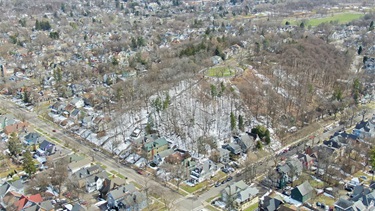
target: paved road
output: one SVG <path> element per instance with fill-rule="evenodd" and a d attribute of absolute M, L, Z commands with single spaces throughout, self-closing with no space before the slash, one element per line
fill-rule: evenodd
<path fill-rule="evenodd" d="M 71 135 L 65 134 L 63 130 L 50 122 L 41 120 L 36 114 L 18 106 L 3 96 L 0 96 L 1 103 L 0 107 L 17 116 L 24 116 L 25 118 L 33 127 L 41 129 L 48 134 L 48 136 L 57 138 L 65 143 L 69 143 L 70 146 L 77 146 L 80 153 L 82 153 L 89 157 L 93 157 L 94 161 L 99 161 L 106 166 L 108 171 L 114 170 L 127 177 L 129 181 L 134 181 L 139 184 L 143 185 L 147 182 L 148 185 L 152 187 L 160 190 L 168 196 L 175 203 L 174 210 L 187 211 L 192 210 L 196 211 L 201 209 L 207 204 L 206 200 L 216 196 L 228 185 L 234 183 L 233 181 L 219 187 L 213 187 L 206 192 L 199 196 L 190 195 L 183 197 L 170 189 L 163 186 L 155 181 L 138 174 L 133 170 L 118 163 L 117 163 L 115 159 L 99 152 L 93 151 L 91 147 L 83 141 L 77 138 L 73 138 Z M 257 172 L 265 172 L 274 165 L 270 160 L 275 156 L 271 154 L 255 162 L 257 166 Z M 318 144 L 318 140 L 325 140 L 336 131 L 343 127 L 341 126 L 335 126 L 333 129 L 325 133 L 320 134 L 315 137 L 315 144 Z M 288 152 L 278 156 L 289 157 L 296 154 L 298 152 L 303 150 L 304 145 L 300 145 L 293 148 Z M 287 148 L 293 145 L 297 145 L 308 138 L 308 136 L 298 140 L 283 148 Z M 353 121 L 353 123 L 361 121 L 361 116 L 357 116 Z M 367 118 L 371 117 L 372 112 L 367 112 L 366 116 Z M 242 178 L 240 177 L 235 179 L 236 181 Z M 52 131 L 56 129 L 56 133 Z"/>
<path fill-rule="evenodd" d="M 172 198 L 171 200 L 176 200 L 182 196 L 163 186 L 155 181 L 148 178 L 144 176 L 139 175 L 132 169 L 126 167 L 116 162 L 117 160 L 102 153 L 93 151 L 93 149 L 87 144 L 79 139 L 74 138 L 66 133 L 62 129 L 58 127 L 54 124 L 43 120 L 37 116 L 37 114 L 30 112 L 23 108 L 15 104 L 5 97 L 0 95 L 1 102 L 0 106 L 2 109 L 19 117 L 24 117 L 27 122 L 29 122 L 32 127 L 43 130 L 48 136 L 56 138 L 62 141 L 62 144 L 69 143 L 70 147 L 75 146 L 80 152 L 88 157 L 93 157 L 95 161 L 98 161 L 105 165 L 107 171 L 116 171 L 128 178 L 128 181 L 133 181 L 141 185 L 145 185 L 146 182 L 149 187 L 157 188 Z M 55 143 L 60 145 L 60 143 Z"/>

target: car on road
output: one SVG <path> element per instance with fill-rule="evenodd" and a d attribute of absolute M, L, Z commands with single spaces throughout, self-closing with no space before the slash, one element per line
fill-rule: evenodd
<path fill-rule="evenodd" d="M 232 176 L 231 176 L 227 178 L 226 181 L 227 182 L 231 181 L 233 178 Z"/>
<path fill-rule="evenodd" d="M 215 187 L 219 187 L 221 184 L 222 183 L 218 182 L 215 184 Z"/>
<path fill-rule="evenodd" d="M 55 128 L 54 130 L 53 128 L 52 132 L 56 132 Z"/>
<path fill-rule="evenodd" d="M 97 148 L 93 148 L 93 151 L 99 151 L 99 149 Z"/>
<path fill-rule="evenodd" d="M 143 175 L 144 173 L 144 171 L 139 169 L 135 171 L 140 175 Z"/>

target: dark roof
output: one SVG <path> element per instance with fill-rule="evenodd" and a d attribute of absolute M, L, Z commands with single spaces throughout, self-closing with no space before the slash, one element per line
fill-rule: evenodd
<path fill-rule="evenodd" d="M 262 208 L 267 211 L 273 211 L 278 209 L 278 208 L 283 202 L 275 198 L 272 198 L 268 196 L 265 196 L 264 200 L 263 201 Z"/>
<path fill-rule="evenodd" d="M 309 182 L 307 181 L 305 181 L 305 182 L 295 188 L 296 189 L 298 189 L 302 196 L 304 196 L 313 191 L 313 189 Z"/>
<path fill-rule="evenodd" d="M 44 149 L 48 148 L 49 145 L 53 146 L 56 145 L 46 140 L 43 140 L 43 141 L 39 146 L 40 149 Z"/>
<path fill-rule="evenodd" d="M 335 206 L 337 206 L 341 208 L 346 209 L 352 206 L 353 204 L 353 202 L 342 198 L 338 198 L 340 199 L 335 203 Z"/>
<path fill-rule="evenodd" d="M 40 137 L 40 134 L 39 133 L 31 132 L 32 133 L 28 133 L 25 137 L 25 140 L 29 140 L 36 139 Z"/>

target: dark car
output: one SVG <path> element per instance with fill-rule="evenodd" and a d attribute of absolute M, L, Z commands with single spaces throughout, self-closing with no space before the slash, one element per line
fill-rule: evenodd
<path fill-rule="evenodd" d="M 227 183 L 228 182 L 232 180 L 234 178 L 231 176 L 226 179 Z"/>
<path fill-rule="evenodd" d="M 351 192 L 353 191 L 353 188 L 351 187 L 345 187 L 345 190 Z"/>
<path fill-rule="evenodd" d="M 224 184 L 228 181 L 224 180 L 220 183 L 223 184 Z"/>

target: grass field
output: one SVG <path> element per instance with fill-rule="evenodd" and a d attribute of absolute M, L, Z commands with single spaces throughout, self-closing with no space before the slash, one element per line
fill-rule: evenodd
<path fill-rule="evenodd" d="M 317 26 L 322 23 L 334 21 L 336 21 L 340 24 L 348 23 L 349 22 L 358 19 L 363 16 L 365 15 L 361 13 L 352 13 L 349 12 L 345 13 L 333 14 L 323 18 L 316 18 L 308 19 L 306 24 L 304 25 L 309 26 L 309 25 L 313 26 Z M 284 20 L 283 24 L 285 24 L 286 21 L 289 21 L 291 25 L 297 25 L 301 23 L 301 20 Z"/>
<path fill-rule="evenodd" d="M 208 75 L 206 76 L 215 77 L 227 77 L 235 75 L 234 74 L 234 70 L 233 72 L 230 68 L 226 67 L 213 67 L 209 69 L 208 69 L 206 74 Z"/>
<path fill-rule="evenodd" d="M 201 189 L 207 186 L 208 184 L 208 182 L 206 181 L 199 183 L 193 187 L 189 186 L 185 184 L 181 184 L 180 187 L 187 192 L 192 193 Z"/>
<path fill-rule="evenodd" d="M 256 203 L 252 205 L 245 209 L 245 211 L 253 211 L 257 209 L 258 208 L 258 204 Z"/>

